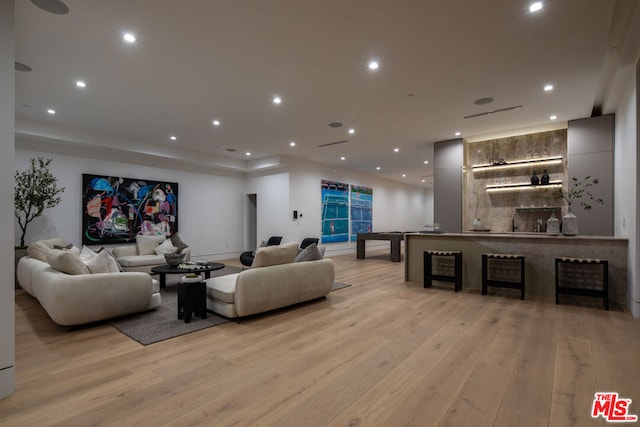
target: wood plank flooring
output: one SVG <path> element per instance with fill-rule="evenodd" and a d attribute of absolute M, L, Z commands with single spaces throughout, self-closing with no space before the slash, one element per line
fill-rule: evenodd
<path fill-rule="evenodd" d="M 640 321 L 619 307 L 607 312 L 599 306 L 555 305 L 553 300 L 529 297 L 520 302 L 519 291 L 493 290 L 486 297 L 468 289 L 455 294 L 449 285 L 424 289 L 420 283 L 404 282 L 404 263 L 390 263 L 387 251 L 369 253 L 366 260 L 356 260 L 355 254 L 334 257 L 337 281 L 352 284 L 322 300 L 242 320 L 240 324 L 232 322 L 144 347 L 105 323 L 69 331 L 54 324 L 33 298 L 19 291 L 16 297 L 16 351 L 17 393 L 0 401 L 0 426 L 178 425 L 229 426 L 574 426 L 606 425 L 602 418 L 592 419 L 590 413 L 595 391 L 614 391 L 631 400 L 630 413 L 640 415 Z M 236 259 L 225 263 L 239 266 Z"/>

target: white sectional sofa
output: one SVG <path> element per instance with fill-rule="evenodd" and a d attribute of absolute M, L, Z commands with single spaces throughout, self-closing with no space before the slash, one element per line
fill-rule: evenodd
<path fill-rule="evenodd" d="M 29 247 L 29 255 L 20 259 L 16 272 L 20 286 L 28 293 L 37 299 L 47 313 L 55 323 L 65 326 L 79 325 L 152 309 L 160 305 L 159 283 L 146 273 L 136 272 L 120 272 L 114 262 L 108 268 L 103 264 L 108 261 L 107 252 L 87 265 L 73 257 L 70 252 L 53 248 L 68 246 L 63 238 L 36 242 Z M 49 261 L 58 266 L 64 264 L 63 271 L 53 268 Z"/>
<path fill-rule="evenodd" d="M 251 269 L 245 270 L 239 273 L 207 279 L 207 309 L 228 318 L 239 318 L 276 309 L 326 296 L 332 289 L 335 277 L 334 265 L 331 259 L 322 259 L 303 261 L 304 257 L 299 257 L 300 262 L 295 262 L 298 252 L 298 243 L 291 243 L 283 245 L 266 247 L 257 249 Z"/>
<path fill-rule="evenodd" d="M 191 253 L 190 249 L 180 238 L 177 233 L 168 238 L 161 236 L 155 236 L 137 235 L 135 244 L 126 245 L 114 247 L 111 252 L 116 259 L 123 271 L 130 272 L 140 272 L 151 273 L 151 267 L 167 264 L 163 254 L 176 252 L 184 254 L 184 262 L 190 261 L 191 257 Z"/>

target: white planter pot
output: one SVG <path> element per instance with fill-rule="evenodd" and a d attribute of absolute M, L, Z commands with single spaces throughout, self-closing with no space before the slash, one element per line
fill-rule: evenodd
<path fill-rule="evenodd" d="M 562 231 L 563 235 L 568 236 L 574 236 L 578 234 L 578 227 L 577 218 L 571 210 L 570 206 L 567 214 L 563 216 L 562 225 Z"/>

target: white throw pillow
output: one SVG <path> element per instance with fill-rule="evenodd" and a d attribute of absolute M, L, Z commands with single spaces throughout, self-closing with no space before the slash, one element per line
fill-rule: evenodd
<path fill-rule="evenodd" d="M 155 255 L 154 249 L 166 240 L 166 237 L 163 235 L 137 235 L 136 238 L 137 251 L 137 255 Z"/>
<path fill-rule="evenodd" d="M 115 273 L 119 272 L 118 266 L 115 260 L 106 250 L 102 250 L 101 252 L 96 254 L 96 256 L 89 260 L 86 265 L 91 274 L 104 273 Z"/>
<path fill-rule="evenodd" d="M 53 249 L 47 245 L 44 241 L 36 241 L 28 246 L 27 251 L 30 257 L 46 262 L 47 262 L 47 256 L 49 252 Z"/>
<path fill-rule="evenodd" d="M 86 264 L 92 259 L 96 257 L 99 254 L 88 247 L 89 246 L 84 245 L 81 250 L 79 255 L 82 261 Z"/>
<path fill-rule="evenodd" d="M 292 263 L 296 259 L 298 248 L 298 242 L 291 242 L 283 245 L 262 247 L 257 249 L 252 266 L 253 267 L 262 267 L 281 264 Z"/>
<path fill-rule="evenodd" d="M 154 251 L 157 255 L 172 254 L 176 252 L 178 248 L 175 246 L 173 246 L 171 239 L 167 239 L 159 245 L 154 249 Z"/>
<path fill-rule="evenodd" d="M 89 274 L 90 272 L 81 259 L 80 256 L 70 251 L 66 251 L 53 249 L 47 254 L 47 261 L 51 266 L 53 268 L 67 274 L 74 275 Z"/>

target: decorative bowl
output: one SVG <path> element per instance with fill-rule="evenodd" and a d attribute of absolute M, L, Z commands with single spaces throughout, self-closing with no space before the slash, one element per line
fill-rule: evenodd
<path fill-rule="evenodd" d="M 172 254 L 165 254 L 164 257 L 166 262 L 169 266 L 173 268 L 178 267 L 181 262 L 182 262 L 184 258 L 184 254 L 180 253 L 176 253 Z"/>
<path fill-rule="evenodd" d="M 190 275 L 183 276 L 181 279 L 181 283 L 185 284 L 192 283 L 198 283 L 202 281 L 202 277 L 198 274 L 188 274 Z"/>

